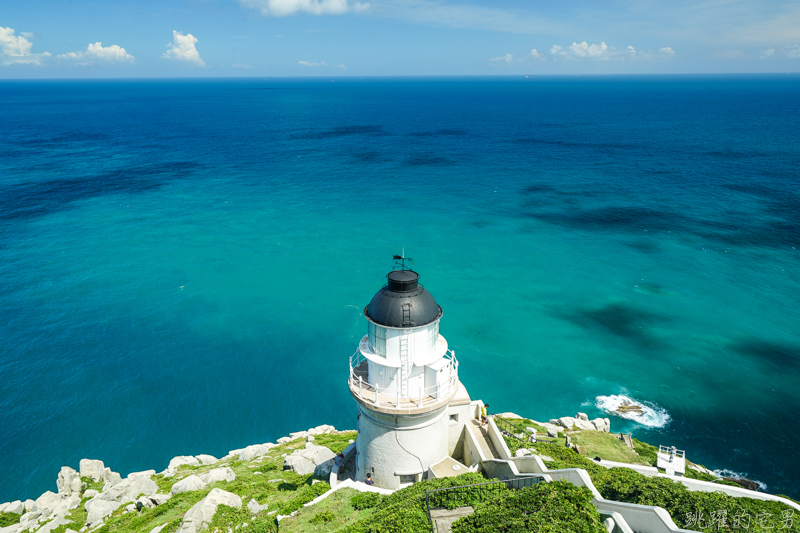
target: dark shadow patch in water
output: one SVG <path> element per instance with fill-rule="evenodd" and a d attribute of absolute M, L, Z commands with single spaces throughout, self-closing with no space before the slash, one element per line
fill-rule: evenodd
<path fill-rule="evenodd" d="M 617 206 L 584 210 L 578 209 L 561 212 L 528 212 L 527 216 L 540 220 L 564 226 L 585 229 L 597 229 L 621 231 L 645 230 L 655 232 L 672 231 L 685 225 L 686 217 L 672 212 L 647 208 L 627 206 Z"/>
<path fill-rule="evenodd" d="M 466 131 L 462 129 L 452 129 L 445 128 L 432 131 L 427 131 L 413 132 L 408 135 L 418 137 L 443 136 L 463 136 L 468 135 Z"/>
<path fill-rule="evenodd" d="M 455 161 L 441 156 L 419 155 L 409 157 L 404 160 L 404 164 L 408 166 L 443 166 L 454 165 Z"/>
<path fill-rule="evenodd" d="M 617 338 L 623 339 L 636 345 L 640 348 L 659 350 L 665 348 L 665 343 L 650 332 L 651 324 L 662 323 L 668 321 L 668 317 L 647 311 L 623 303 L 612 303 L 599 308 L 588 309 L 580 308 L 565 312 L 556 312 L 555 315 L 572 323 L 590 330 L 601 330 Z"/>
<path fill-rule="evenodd" d="M 788 345 L 756 338 L 749 338 L 737 342 L 731 345 L 730 349 L 739 354 L 747 356 L 770 366 L 779 371 L 793 370 L 795 371 L 800 370 L 800 346 L 794 345 Z"/>
<path fill-rule="evenodd" d="M 655 253 L 661 251 L 661 249 L 656 243 L 652 241 L 642 240 L 637 240 L 624 243 L 628 246 L 643 253 L 649 253 L 647 254 Z"/>
<path fill-rule="evenodd" d="M 380 136 L 387 135 L 382 126 L 368 126 L 343 126 L 334 128 L 330 130 L 298 134 L 291 137 L 294 139 L 318 140 L 325 139 L 356 135 L 378 135 Z"/>
<path fill-rule="evenodd" d="M 33 138 L 18 138 L 12 137 L 5 139 L 8 143 L 26 147 L 39 147 L 58 146 L 71 143 L 80 142 L 107 141 L 108 135 L 102 133 L 86 132 L 73 132 L 43 137 Z"/>
<path fill-rule="evenodd" d="M 351 153 L 351 157 L 355 160 L 361 162 L 369 163 L 382 162 L 389 161 L 389 159 L 379 152 L 375 151 L 370 151 L 366 152 L 359 152 Z"/>
<path fill-rule="evenodd" d="M 69 208 L 72 203 L 89 198 L 112 194 L 132 194 L 141 193 L 156 189 L 169 181 L 186 176 L 201 165 L 192 162 L 166 162 L 151 166 L 116 170 L 91 176 L 53 180 L 8 186 L 0 189 L 0 218 L 5 220 L 30 218 L 42 216 Z"/>

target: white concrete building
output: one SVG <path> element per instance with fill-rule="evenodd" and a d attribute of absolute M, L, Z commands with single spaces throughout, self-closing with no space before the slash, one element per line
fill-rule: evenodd
<path fill-rule="evenodd" d="M 363 481 L 369 472 L 378 487 L 396 489 L 425 478 L 431 467 L 451 456 L 461 457 L 460 448 L 465 422 L 478 416 L 480 402 L 472 402 L 458 379 L 458 361 L 439 330 L 442 310 L 428 291 L 418 283 L 419 275 L 411 270 L 397 270 L 388 274 L 388 284 L 378 291 L 364 311 L 368 324 L 368 334 L 364 336 L 350 362 L 349 389 L 358 404 L 358 436 L 356 442 L 356 480 Z"/>

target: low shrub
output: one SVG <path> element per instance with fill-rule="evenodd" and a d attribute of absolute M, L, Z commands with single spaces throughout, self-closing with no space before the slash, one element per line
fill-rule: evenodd
<path fill-rule="evenodd" d="M 550 483 L 539 483 L 533 486 L 517 490 L 509 490 L 497 499 L 477 506 L 474 513 L 458 520 L 452 524 L 452 533 L 508 533 L 546 532 L 559 533 L 565 532 L 578 533 L 606 533 L 599 514 L 591 502 L 592 494 L 587 488 L 575 486 L 563 480 Z"/>
<path fill-rule="evenodd" d="M 233 529 L 238 533 L 277 533 L 278 529 L 278 525 L 273 517 L 262 513 L 253 516 L 245 505 L 238 509 L 224 505 L 219 505 L 207 531 L 210 533 L 227 533 Z"/>
<path fill-rule="evenodd" d="M 373 508 L 381 502 L 382 496 L 378 493 L 366 492 L 353 496 L 351 503 L 356 510 L 361 510 Z"/>
<path fill-rule="evenodd" d="M 279 507 L 278 514 L 283 515 L 288 515 L 304 506 L 305 504 L 310 502 L 331 489 L 330 485 L 324 481 L 310 485 L 308 485 L 303 488 L 298 490 L 298 493 Z"/>
<path fill-rule="evenodd" d="M 658 448 L 645 442 L 640 441 L 632 437 L 632 439 L 634 450 L 637 454 L 648 462 L 651 466 L 655 467 L 657 463 L 657 458 Z"/>
<path fill-rule="evenodd" d="M 316 525 L 322 525 L 326 524 L 335 520 L 335 516 L 333 514 L 330 510 L 326 510 L 319 513 L 315 516 L 309 520 L 309 523 Z"/>

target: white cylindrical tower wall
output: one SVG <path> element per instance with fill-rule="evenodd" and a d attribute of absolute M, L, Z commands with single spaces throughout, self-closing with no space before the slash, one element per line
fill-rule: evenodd
<path fill-rule="evenodd" d="M 377 486 L 389 489 L 398 489 L 422 478 L 428 467 L 444 459 L 448 454 L 449 423 L 446 404 L 439 409 L 418 415 L 394 415 L 377 412 L 359 405 L 358 436 L 356 443 L 356 480 L 363 481 L 370 472 Z"/>

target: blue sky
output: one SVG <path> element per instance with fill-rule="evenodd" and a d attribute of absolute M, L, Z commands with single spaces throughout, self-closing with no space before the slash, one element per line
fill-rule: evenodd
<path fill-rule="evenodd" d="M 143 0 L 121 1 L 7 0 L 0 7 L 0 78 L 311 76 L 458 75 L 799 72 L 800 68 L 800 1 L 744 0 L 610 0 L 605 2 L 492 0 Z"/>

